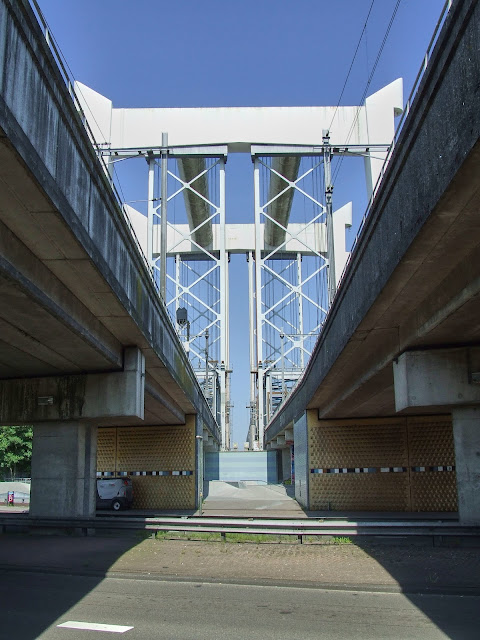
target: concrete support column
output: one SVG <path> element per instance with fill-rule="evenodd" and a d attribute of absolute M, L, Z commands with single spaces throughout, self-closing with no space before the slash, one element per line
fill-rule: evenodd
<path fill-rule="evenodd" d="M 97 445 L 97 427 L 86 422 L 48 422 L 35 424 L 34 428 L 31 470 L 32 477 L 30 515 L 36 517 L 89 517 L 95 515 L 96 463 Z"/>
<path fill-rule="evenodd" d="M 195 472 L 196 476 L 195 489 L 195 505 L 196 509 L 201 509 L 204 492 L 204 434 L 203 421 L 197 414 L 195 417 L 195 459 L 196 465 Z"/>
<path fill-rule="evenodd" d="M 459 518 L 462 523 L 480 525 L 480 406 L 457 408 L 452 410 L 457 485 Z"/>
<path fill-rule="evenodd" d="M 466 524 L 480 524 L 480 348 L 475 346 L 444 349 L 435 349 L 406 352 L 400 355 L 393 367 L 396 409 L 405 413 L 443 411 L 452 413 L 459 516 L 460 522 Z"/>
<path fill-rule="evenodd" d="M 290 446 L 282 449 L 282 480 L 285 480 L 291 478 L 291 447 Z"/>

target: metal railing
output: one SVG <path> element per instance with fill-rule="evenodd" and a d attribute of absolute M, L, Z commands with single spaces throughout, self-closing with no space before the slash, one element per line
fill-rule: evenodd
<path fill-rule="evenodd" d="M 274 536 L 287 536 L 296 537 L 302 543 L 305 537 L 336 536 L 361 537 L 367 536 L 396 537 L 404 537 L 419 536 L 428 538 L 445 537 L 480 537 L 480 527 L 473 525 L 462 525 L 455 521 L 401 520 L 350 520 L 329 518 L 289 519 L 206 517 L 193 516 L 189 517 L 146 517 L 110 515 L 87 518 L 53 518 L 31 517 L 27 514 L 0 514 L 0 533 L 37 529 L 79 530 L 86 534 L 90 533 L 94 530 L 140 530 L 153 532 L 171 532 L 192 534 L 199 533 L 219 533 L 223 538 L 228 533 Z"/>

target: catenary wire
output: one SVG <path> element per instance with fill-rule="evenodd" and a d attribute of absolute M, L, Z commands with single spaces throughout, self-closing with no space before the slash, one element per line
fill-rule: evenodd
<path fill-rule="evenodd" d="M 372 0 L 357 44 L 350 66 L 337 103 L 329 126 L 327 130 L 330 130 L 341 102 L 347 84 L 359 49 L 365 32 L 367 27 L 368 23 L 373 7 L 375 3 L 375 0 Z"/>
<path fill-rule="evenodd" d="M 357 124 L 361 108 L 366 98 L 370 85 L 372 81 L 389 35 L 402 0 L 397 0 L 388 25 L 378 52 L 373 66 L 357 108 L 355 116 L 346 139 L 345 144 L 348 144 L 351 136 Z M 341 156 L 336 166 L 332 178 L 332 184 L 335 184 L 343 162 L 344 156 Z"/>

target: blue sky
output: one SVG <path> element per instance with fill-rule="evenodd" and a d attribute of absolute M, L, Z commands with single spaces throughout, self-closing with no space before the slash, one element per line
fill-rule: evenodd
<path fill-rule="evenodd" d="M 62 0 L 38 0 L 43 12 L 75 78 L 111 99 L 115 107 L 283 106 L 337 105 L 372 0 L 206 0 L 199 2 L 191 0 L 84 0 L 77 2 Z M 409 93 L 445 0 L 402 0 L 385 47 L 369 89 L 369 95 L 398 77 L 404 77 L 405 99 Z M 231 297 L 232 364 L 234 368 L 232 391 L 234 403 L 233 440 L 243 443 L 248 425 L 249 386 L 247 337 L 248 303 L 245 259 L 235 256 L 231 264 L 231 281 L 235 286 L 236 295 Z M 397 0 L 376 0 L 341 102 L 345 106 L 359 103 Z M 250 159 L 246 156 L 229 157 L 227 168 L 227 220 L 253 222 L 253 184 Z M 363 214 L 366 202 L 362 168 L 345 161 L 334 189 L 334 209 L 353 199 L 355 226 Z M 144 183 L 126 178 L 125 191 L 127 200 L 146 197 L 146 173 Z M 347 239 L 350 243 L 356 232 L 352 228 Z"/>

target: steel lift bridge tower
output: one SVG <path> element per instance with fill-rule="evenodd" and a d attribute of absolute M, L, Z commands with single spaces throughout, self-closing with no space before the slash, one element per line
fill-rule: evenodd
<path fill-rule="evenodd" d="M 140 244 L 150 262 L 163 299 L 168 308 L 222 432 L 222 449 L 230 449 L 229 262 L 231 253 L 246 254 L 249 280 L 250 420 L 248 438 L 251 448 L 262 449 L 265 425 L 302 374 L 318 336 L 348 256 L 345 247 L 345 228 L 353 223 L 351 203 L 338 210 L 332 211 L 331 159 L 334 155 L 363 157 L 368 195 L 372 193 L 394 134 L 394 116 L 401 114 L 403 102 L 402 79 L 397 80 L 366 99 L 365 105 L 344 107 L 137 108 L 129 109 L 114 108 L 111 101 L 78 82 L 75 89 L 94 136 L 98 152 L 106 160 L 111 176 L 116 162 L 141 157 L 146 207 L 143 213 L 125 204 Z M 251 220 L 236 224 L 227 223 L 225 188 L 225 164 L 229 153 L 250 153 L 253 163 L 254 212 Z"/>

